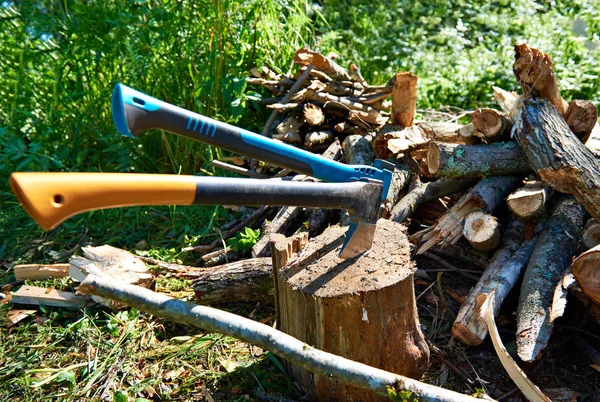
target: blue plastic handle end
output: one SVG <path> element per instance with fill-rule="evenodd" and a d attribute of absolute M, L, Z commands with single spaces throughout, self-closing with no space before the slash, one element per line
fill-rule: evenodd
<path fill-rule="evenodd" d="M 119 132 L 124 135 L 131 137 L 136 137 L 130 131 L 127 124 L 124 107 L 123 96 L 123 91 L 129 88 L 121 84 L 117 84 L 113 90 L 112 99 L 112 110 L 113 120 L 116 127 Z"/>

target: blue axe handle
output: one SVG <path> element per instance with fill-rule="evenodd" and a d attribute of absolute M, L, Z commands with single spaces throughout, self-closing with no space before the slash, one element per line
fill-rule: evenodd
<path fill-rule="evenodd" d="M 151 129 L 159 129 L 238 153 L 329 182 L 345 182 L 371 179 L 383 181 L 382 200 L 386 200 L 392 177 L 393 164 L 378 159 L 373 166 L 359 165 L 349 165 L 327 159 L 304 150 L 271 139 L 244 129 L 218 121 L 159 100 L 122 84 L 117 84 L 113 92 L 112 101 L 113 120 L 119 132 L 130 137 L 135 137 L 141 133 Z"/>

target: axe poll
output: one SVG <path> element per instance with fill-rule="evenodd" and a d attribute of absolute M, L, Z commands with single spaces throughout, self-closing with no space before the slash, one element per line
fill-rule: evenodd
<path fill-rule="evenodd" d="M 383 184 L 381 200 L 385 201 L 389 191 L 394 164 L 383 160 L 376 160 L 374 166 L 360 165 L 349 165 L 328 159 L 312 153 L 263 136 L 238 127 L 221 122 L 154 98 L 122 84 L 117 84 L 112 94 L 112 110 L 114 123 L 121 134 L 133 137 L 152 129 L 160 129 L 197 141 L 212 145 L 260 160 L 329 182 L 347 182 L 368 179 L 380 180 Z"/>
<path fill-rule="evenodd" d="M 109 173 L 52 173 L 16 172 L 10 176 L 9 183 L 18 200 L 31 217 L 45 230 L 53 229 L 68 218 L 86 211 L 118 207 L 152 205 L 258 205 L 314 207 L 345 209 L 350 213 L 352 220 L 340 253 L 341 258 L 352 258 L 369 249 L 372 243 L 377 220 L 380 214 L 383 186 L 382 181 L 367 179 L 345 183 L 302 182 L 237 178 L 185 176 L 154 174 Z"/>

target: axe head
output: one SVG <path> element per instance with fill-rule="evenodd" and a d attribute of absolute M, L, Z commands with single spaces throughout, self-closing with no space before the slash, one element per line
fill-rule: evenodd
<path fill-rule="evenodd" d="M 340 258 L 347 259 L 356 257 L 371 248 L 376 228 L 376 222 L 374 223 L 354 218 L 350 218 L 352 219 L 339 255 Z"/>

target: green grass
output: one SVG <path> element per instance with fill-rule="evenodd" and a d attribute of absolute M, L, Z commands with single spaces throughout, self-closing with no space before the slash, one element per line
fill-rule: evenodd
<path fill-rule="evenodd" d="M 198 255 L 180 252 L 184 247 L 214 240 L 218 234 L 212 229 L 236 217 L 223 207 L 140 207 L 92 212 L 72 218 L 52 232 L 43 232 L 27 216 L 11 194 L 6 178 L 13 171 L 104 171 L 194 174 L 205 172 L 224 175 L 208 165 L 221 151 L 161 132 L 148 133 L 137 140 L 121 137 L 112 124 L 109 95 L 117 81 L 183 107 L 259 132 L 268 114 L 254 99 L 261 97 L 243 82 L 249 67 L 267 65 L 278 71 L 287 71 L 293 52 L 302 45 L 339 53 L 342 66 L 354 61 L 370 83 L 383 83 L 397 71 L 410 70 L 420 76 L 418 107 L 433 108 L 449 105 L 466 109 L 492 104 L 491 85 L 511 90 L 519 88 L 512 74 L 513 43 L 524 40 L 552 55 L 564 97 L 600 101 L 600 5 L 597 0 L 575 2 L 518 0 L 439 2 L 397 0 L 382 2 L 333 0 L 320 4 L 300 0 L 258 1 L 160 1 L 156 0 L 66 1 L 41 0 L 32 2 L 0 2 L 0 213 L 0 285 L 15 281 L 10 268 L 16 263 L 66 261 L 80 246 L 108 244 L 131 250 L 139 248 L 152 257 L 193 264 Z M 0 328 L 0 400 L 95 400 L 103 396 L 117 400 L 143 398 L 167 400 L 203 399 L 206 393 L 233 400 L 257 399 L 255 392 L 300 398 L 275 358 L 242 342 L 169 323 L 132 311 L 117 313 L 97 309 L 78 311 L 42 308 L 35 319 L 29 319 L 9 330 Z M 158 288 L 189 299 L 189 281 L 160 278 Z M 233 306 L 234 311 L 247 316 L 255 306 Z M 54 281 L 43 286 L 73 287 L 69 281 Z M 0 322 L 7 312 L 7 305 L 0 305 Z M 266 307 L 260 318 L 268 319 L 272 312 Z"/>

